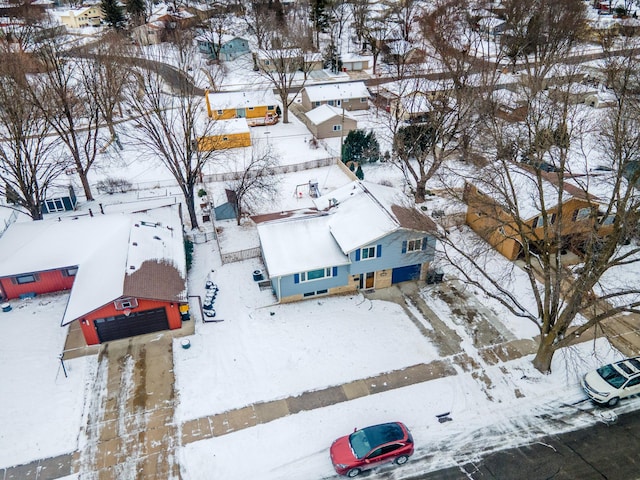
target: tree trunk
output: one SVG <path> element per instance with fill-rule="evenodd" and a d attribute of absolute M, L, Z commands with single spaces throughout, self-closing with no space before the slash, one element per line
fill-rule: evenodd
<path fill-rule="evenodd" d="M 415 196 L 415 203 L 422 203 L 425 201 L 426 191 L 425 183 L 421 181 L 417 183 L 415 193 L 414 198 Z"/>
<path fill-rule="evenodd" d="M 289 110 L 288 106 L 286 102 L 283 102 L 283 123 L 287 124 L 288 122 L 289 124 L 288 114 L 289 116 Z"/>
<path fill-rule="evenodd" d="M 551 364 L 553 356 L 555 352 L 555 348 L 553 346 L 553 342 L 556 336 L 549 334 L 543 336 L 539 344 L 537 353 L 532 363 L 536 369 L 543 373 L 551 373 Z"/>
<path fill-rule="evenodd" d="M 192 229 L 198 229 L 199 225 L 197 217 L 195 210 L 195 201 L 193 193 L 193 188 L 191 188 L 190 192 L 185 194 L 185 201 L 189 215 Z"/>
<path fill-rule="evenodd" d="M 94 200 L 88 180 L 87 176 L 85 172 L 79 170 L 78 172 L 85 195 L 87 201 L 92 201 Z"/>

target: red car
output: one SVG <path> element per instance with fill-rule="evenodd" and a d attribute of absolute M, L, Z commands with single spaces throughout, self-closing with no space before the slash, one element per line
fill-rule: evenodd
<path fill-rule="evenodd" d="M 399 422 L 395 422 L 372 426 L 359 430 L 355 430 L 352 434 L 340 438 L 334 441 L 330 449 L 331 460 L 337 473 L 349 477 L 355 477 L 365 470 L 371 469 L 387 462 L 393 462 L 399 465 L 406 463 L 414 451 L 414 444 L 412 436 L 406 426 Z"/>

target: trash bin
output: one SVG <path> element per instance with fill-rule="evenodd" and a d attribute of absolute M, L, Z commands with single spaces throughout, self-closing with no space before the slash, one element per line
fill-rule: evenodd
<path fill-rule="evenodd" d="M 429 270 L 427 273 L 426 279 L 426 283 L 428 284 L 432 284 L 441 283 L 443 280 L 443 272 L 440 270 Z"/>
<path fill-rule="evenodd" d="M 185 339 L 181 340 L 181 345 L 183 349 L 189 349 L 191 345 L 190 340 L 188 339 Z"/>
<path fill-rule="evenodd" d="M 259 281 L 263 280 L 263 275 L 262 271 L 258 269 L 253 271 L 253 280 L 255 281 Z"/>
<path fill-rule="evenodd" d="M 12 310 L 12 308 L 10 304 L 9 303 L 5 303 L 1 305 L 2 312 L 8 312 Z"/>

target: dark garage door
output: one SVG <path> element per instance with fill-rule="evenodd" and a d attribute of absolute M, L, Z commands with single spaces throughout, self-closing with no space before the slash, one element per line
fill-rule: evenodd
<path fill-rule="evenodd" d="M 415 280 L 419 279 L 420 272 L 421 268 L 421 264 L 417 264 L 408 266 L 395 268 L 392 271 L 392 284 L 407 281 Z"/>
<path fill-rule="evenodd" d="M 168 329 L 169 327 L 165 308 L 161 308 L 138 312 L 132 312 L 129 316 L 121 315 L 94 320 L 95 325 L 100 342 L 104 342 Z"/>

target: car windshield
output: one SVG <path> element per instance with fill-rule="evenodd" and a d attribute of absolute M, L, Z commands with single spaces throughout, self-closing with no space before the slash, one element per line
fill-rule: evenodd
<path fill-rule="evenodd" d="M 358 430 L 350 435 L 349 440 L 351 447 L 356 458 L 361 459 L 374 448 L 382 444 L 402 439 L 404 436 L 403 429 L 397 424 L 392 423 L 388 424 L 378 425 Z"/>
<path fill-rule="evenodd" d="M 598 374 L 608 383 L 615 388 L 620 388 L 624 383 L 626 379 L 617 371 L 616 371 L 612 365 L 605 365 L 597 370 Z"/>

